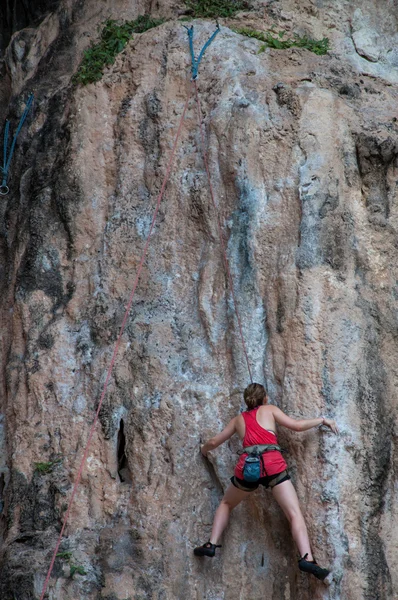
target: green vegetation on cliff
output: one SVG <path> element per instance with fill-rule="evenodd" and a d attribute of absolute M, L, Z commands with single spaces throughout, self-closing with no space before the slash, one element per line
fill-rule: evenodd
<path fill-rule="evenodd" d="M 63 459 L 59 458 L 55 460 L 50 462 L 36 462 L 34 463 L 35 469 L 35 471 L 39 473 L 40 474 L 46 474 L 51 472 L 55 466 L 59 465 L 62 461 L 62 460 Z"/>
<path fill-rule="evenodd" d="M 72 557 L 72 552 L 68 551 L 63 551 L 56 554 L 56 557 L 65 560 L 70 560 Z"/>
<path fill-rule="evenodd" d="M 73 563 L 70 567 L 70 577 L 73 578 L 75 574 L 84 575 L 86 575 L 87 574 L 83 566 L 79 565 L 75 565 Z"/>
<path fill-rule="evenodd" d="M 106 21 L 102 30 L 99 42 L 93 43 L 84 53 L 83 59 L 76 74 L 73 76 L 73 82 L 78 84 L 85 85 L 98 81 L 102 78 L 104 68 L 114 63 L 116 57 L 123 49 L 134 33 L 142 33 L 163 23 L 162 19 L 154 19 L 144 14 L 133 21 L 127 21 L 123 23 L 110 19 Z"/>
<path fill-rule="evenodd" d="M 192 14 L 192 18 L 225 18 L 234 16 L 237 12 L 250 9 L 250 3 L 245 0 L 186 0 L 186 4 Z"/>
<path fill-rule="evenodd" d="M 293 38 L 285 37 L 287 35 L 285 31 L 276 32 L 271 29 L 270 31 L 263 32 L 248 28 L 232 28 L 236 33 L 262 41 L 264 44 L 260 47 L 259 52 L 263 52 L 268 47 L 276 49 L 285 49 L 293 47 L 304 48 L 318 55 L 323 55 L 327 53 L 329 49 L 329 38 L 323 38 L 319 41 L 305 36 L 300 36 L 294 33 Z"/>

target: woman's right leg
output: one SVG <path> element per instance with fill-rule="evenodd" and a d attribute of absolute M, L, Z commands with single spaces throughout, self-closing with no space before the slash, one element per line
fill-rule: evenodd
<path fill-rule="evenodd" d="M 215 515 L 210 539 L 210 543 L 214 544 L 218 544 L 220 538 L 224 530 L 228 523 L 231 511 L 245 498 L 251 493 L 239 489 L 231 483 L 227 489 L 221 502 L 216 511 Z"/>
<path fill-rule="evenodd" d="M 290 524 L 293 538 L 298 548 L 301 557 L 308 553 L 307 561 L 313 561 L 313 557 L 310 545 L 307 529 L 300 507 L 296 491 L 291 481 L 288 480 L 274 486 L 272 490 L 273 495 L 285 514 Z"/>

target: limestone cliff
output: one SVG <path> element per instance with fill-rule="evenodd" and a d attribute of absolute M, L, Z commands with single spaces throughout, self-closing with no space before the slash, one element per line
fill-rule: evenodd
<path fill-rule="evenodd" d="M 213 513 L 233 468 L 238 444 L 235 440 L 214 452 L 211 465 L 199 455 L 199 441 L 215 433 L 242 408 L 241 391 L 249 382 L 207 187 L 193 96 L 190 103 L 172 173 L 79 490 L 49 588 L 49 599 L 166 600 L 394 600 L 398 587 L 397 454 L 398 316 L 398 123 L 398 8 L 394 0 L 256 0 L 252 10 L 221 21 L 221 31 L 205 56 L 198 79 L 212 177 L 255 380 L 266 383 L 272 401 L 292 416 L 329 415 L 337 420 L 341 435 L 315 430 L 303 434 L 279 431 L 319 561 L 332 567 L 335 579 L 329 590 L 299 573 L 288 524 L 268 492 L 258 492 L 236 510 L 217 559 L 195 560 L 191 549 L 208 538 Z M 0 423 L 1 599 L 27 600 L 39 597 L 115 343 L 185 99 L 192 93 L 187 35 L 179 18 L 187 7 L 181 2 L 62 0 L 31 3 L 10 0 L 0 10 L 2 47 L 0 113 L 16 126 L 29 90 L 35 93 L 35 106 L 19 139 L 11 174 L 9 195 L 0 199 L 1 371 Z M 145 12 L 165 19 L 164 24 L 134 37 L 99 83 L 80 88 L 71 83 L 83 53 L 105 18 L 134 19 Z M 275 29 L 330 40 L 330 52 L 323 57 L 299 48 L 259 50 L 262 42 L 234 33 L 236 26 L 267 30 Z M 201 45 L 215 28 L 210 20 L 195 20 L 196 44 Z"/>

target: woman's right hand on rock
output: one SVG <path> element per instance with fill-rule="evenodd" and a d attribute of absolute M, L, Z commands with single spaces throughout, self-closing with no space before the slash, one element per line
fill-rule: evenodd
<path fill-rule="evenodd" d="M 338 428 L 335 421 L 331 419 L 325 418 L 323 418 L 323 425 L 327 426 L 329 428 L 336 434 L 338 434 L 339 433 Z"/>

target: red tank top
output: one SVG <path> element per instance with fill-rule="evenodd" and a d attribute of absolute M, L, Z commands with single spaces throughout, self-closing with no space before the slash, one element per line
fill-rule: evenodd
<path fill-rule="evenodd" d="M 242 443 L 244 447 L 261 444 L 278 444 L 276 434 L 263 428 L 257 421 L 257 417 L 258 407 L 242 413 L 245 423 L 245 435 Z M 262 454 L 263 460 L 262 471 L 261 476 L 270 476 L 284 471 L 288 466 L 279 451 L 269 451 Z M 240 458 L 235 468 L 234 475 L 240 479 L 243 479 L 243 467 L 247 454 L 245 453 L 240 456 Z"/>

